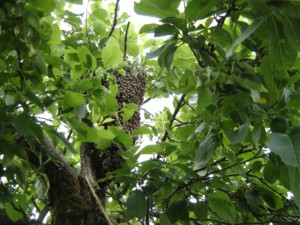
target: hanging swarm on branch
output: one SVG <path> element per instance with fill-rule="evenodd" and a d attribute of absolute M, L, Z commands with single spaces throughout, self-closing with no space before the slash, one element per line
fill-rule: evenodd
<path fill-rule="evenodd" d="M 107 125 L 112 126 L 122 126 L 126 132 L 126 133 L 131 134 L 133 130 L 138 129 L 140 121 L 140 115 L 139 110 L 135 112 L 131 118 L 127 121 L 123 123 L 123 113 L 121 110 L 124 104 L 135 103 L 139 109 L 143 101 L 143 97 L 145 92 L 146 82 L 146 75 L 144 71 L 141 72 L 141 74 L 135 75 L 131 74 L 129 68 L 125 68 L 126 75 L 121 75 L 116 72 L 115 71 L 113 75 L 115 76 L 118 87 L 118 92 L 116 96 L 118 105 L 118 118 L 114 121 Z M 106 173 L 110 172 L 114 170 L 119 169 L 121 164 L 124 160 L 117 152 L 118 150 L 123 148 L 123 146 L 114 144 L 103 151 L 95 149 L 91 153 L 91 158 L 92 170 L 94 173 L 96 179 L 105 177 Z M 106 80 L 101 83 L 108 88 L 109 82 Z"/>

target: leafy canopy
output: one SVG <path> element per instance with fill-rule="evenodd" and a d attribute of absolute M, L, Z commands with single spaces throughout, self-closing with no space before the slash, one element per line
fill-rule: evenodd
<path fill-rule="evenodd" d="M 79 145 L 82 141 L 94 142 L 99 149 L 104 149 L 111 143 L 122 143 L 127 149 L 119 152 L 126 161 L 119 170 L 107 175 L 106 179 L 115 178 L 108 191 L 110 198 L 106 206 L 110 216 L 117 219 L 119 211 L 123 217 L 123 224 L 151 224 L 220 224 L 299 224 L 300 190 L 300 129 L 299 125 L 300 95 L 300 60 L 298 52 L 300 48 L 300 4 L 296 1 L 262 0 L 142 0 L 134 5 L 135 13 L 160 18 L 160 23 L 145 24 L 136 34 L 132 25 L 127 26 L 128 17 L 125 13 L 117 18 L 117 25 L 112 27 L 114 20 L 114 4 L 104 8 L 101 1 L 91 1 L 89 13 L 79 14 L 71 10 L 73 4 L 82 4 L 82 0 L 52 1 L 31 1 L 22 0 L 0 2 L 0 177 L 0 208 L 5 210 L 10 219 L 16 221 L 43 208 L 47 202 L 47 194 L 50 188 L 47 176 L 39 169 L 33 170 L 24 148 L 16 141 L 21 134 L 30 142 L 28 148 L 34 148 L 34 142 L 42 140 L 45 135 L 67 158 L 69 163 L 76 168 L 80 167 Z M 142 66 L 148 73 L 146 98 L 152 99 L 173 96 L 174 111 L 168 108 L 154 115 L 142 110 L 145 118 L 153 121 L 128 135 L 121 128 L 111 127 L 104 130 L 104 124 L 110 122 L 117 111 L 117 85 L 113 84 L 106 88 L 101 85 L 101 79 L 111 76 L 112 69 L 125 75 L 124 66 L 130 67 L 132 74 L 137 73 L 137 65 Z M 133 145 L 133 138 L 144 135 L 158 138 L 157 142 L 139 149 L 139 144 Z M 127 119 L 131 118 L 136 106 L 123 106 Z M 92 128 L 79 121 L 87 115 L 96 126 Z M 152 158 L 143 162 L 138 160 L 142 154 L 152 154 Z M 152 39 L 144 34 L 155 34 Z M 52 156 L 53 161 L 60 160 Z"/>

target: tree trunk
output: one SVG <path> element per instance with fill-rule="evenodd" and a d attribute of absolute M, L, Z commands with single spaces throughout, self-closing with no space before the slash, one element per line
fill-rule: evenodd
<path fill-rule="evenodd" d="M 82 143 L 80 151 L 81 163 L 81 167 L 80 171 L 72 167 L 58 150 L 53 147 L 51 142 L 46 138 L 43 144 L 35 143 L 35 153 L 30 149 L 29 145 L 23 137 L 18 140 L 21 145 L 26 147 L 29 160 L 34 169 L 43 167 L 44 172 L 48 177 L 50 185 L 48 196 L 49 205 L 52 219 L 52 225 L 98 225 L 115 224 L 108 216 L 105 210 L 105 195 L 109 181 L 101 183 L 96 182 L 99 178 L 103 178 L 107 173 L 119 168 L 124 160 L 117 152 L 120 148 L 124 149 L 124 146 L 112 145 L 103 151 L 95 149 L 94 143 Z M 146 81 L 145 74 L 135 76 L 130 74 L 127 69 L 127 75 L 123 76 L 115 74 L 116 82 L 117 80 L 119 90 L 117 96 L 119 112 L 124 103 L 136 103 L 138 107 L 142 104 Z M 131 119 L 126 122 L 122 122 L 122 115 L 120 112 L 116 123 L 111 123 L 110 126 L 122 126 L 126 132 L 130 134 L 133 130 L 138 128 L 140 120 L 139 112 L 135 112 Z M 42 166 L 38 156 L 42 152 Z M 50 155 L 56 159 L 55 161 L 49 159 Z M 90 123 L 86 118 L 83 122 Z"/>

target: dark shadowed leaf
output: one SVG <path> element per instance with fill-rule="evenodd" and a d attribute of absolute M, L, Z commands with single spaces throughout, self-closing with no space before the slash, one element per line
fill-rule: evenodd
<path fill-rule="evenodd" d="M 179 220 L 186 221 L 188 220 L 188 213 L 187 204 L 186 200 L 182 199 L 183 200 L 177 200 L 171 203 L 171 204 L 167 209 L 167 214 L 171 221 L 175 223 L 175 222 Z"/>
<path fill-rule="evenodd" d="M 141 219 L 142 219 L 146 216 L 147 208 L 147 202 L 145 196 L 145 195 L 142 191 L 138 190 L 134 190 L 128 198 L 126 202 L 127 211 L 126 209 L 125 214 L 125 215 L 130 218 L 134 218 L 135 217 Z"/>

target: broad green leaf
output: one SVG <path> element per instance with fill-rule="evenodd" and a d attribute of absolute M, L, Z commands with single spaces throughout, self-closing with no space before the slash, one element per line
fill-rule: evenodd
<path fill-rule="evenodd" d="M 93 26 L 93 28 L 96 34 L 101 36 L 103 37 L 107 35 L 107 28 L 104 22 L 100 21 L 101 20 L 97 20 L 92 22 Z"/>
<path fill-rule="evenodd" d="M 179 30 L 184 31 L 186 30 L 186 21 L 184 19 L 176 17 L 170 17 L 166 18 L 159 21 L 166 24 L 170 24 L 178 28 Z"/>
<path fill-rule="evenodd" d="M 145 146 L 145 147 L 141 149 L 140 154 L 156 154 L 163 153 L 163 151 L 162 147 L 161 147 L 157 145 L 149 145 Z"/>
<path fill-rule="evenodd" d="M 159 66 L 163 69 L 165 66 L 169 71 L 173 60 L 173 59 L 176 49 L 177 51 L 177 46 L 174 44 L 172 44 L 168 46 L 158 58 L 158 62 Z"/>
<path fill-rule="evenodd" d="M 27 115 L 23 113 L 14 118 L 13 121 L 12 121 L 15 126 L 16 127 L 17 131 L 26 136 L 30 136 L 38 138 L 41 141 L 43 141 L 43 133 L 41 127 L 38 125 L 36 123 L 32 118 Z"/>
<path fill-rule="evenodd" d="M 136 136 L 139 135 L 143 135 L 152 134 L 152 130 L 147 126 L 141 126 L 138 130 L 134 130 L 132 134 L 132 135 Z"/>
<path fill-rule="evenodd" d="M 114 114 L 116 112 L 117 108 L 117 101 L 114 95 L 110 94 L 107 96 L 106 96 L 104 104 L 105 104 L 103 109 L 107 115 L 110 114 Z"/>
<path fill-rule="evenodd" d="M 178 33 L 177 29 L 173 26 L 169 24 L 162 24 L 164 25 L 160 25 L 155 28 L 154 32 L 154 36 L 157 37 L 168 35 L 174 35 L 177 31 Z"/>
<path fill-rule="evenodd" d="M 198 97 L 198 103 L 197 108 L 202 111 L 203 110 L 208 106 L 213 103 L 213 99 L 212 94 L 210 90 L 206 88 L 201 88 L 200 90 L 199 88 Z"/>
<path fill-rule="evenodd" d="M 281 198 L 278 195 L 271 191 L 264 189 L 259 189 L 260 192 L 262 197 L 264 200 L 272 209 L 277 210 L 281 209 L 283 207 L 283 203 Z"/>
<path fill-rule="evenodd" d="M 206 165 L 211 158 L 216 149 L 217 146 L 216 139 L 213 134 L 209 134 L 201 143 L 196 151 L 195 158 L 195 162 L 194 169 L 196 170 L 201 168 Z"/>
<path fill-rule="evenodd" d="M 130 218 L 137 218 L 142 219 L 146 216 L 147 210 L 147 203 L 145 195 L 143 192 L 139 190 L 136 190 L 132 192 L 128 198 L 125 204 L 127 208 L 125 212 L 125 215 Z"/>
<path fill-rule="evenodd" d="M 210 194 L 207 198 L 207 203 L 208 205 L 218 216 L 226 221 L 229 221 L 233 223 L 236 221 L 237 217 L 237 213 L 235 208 L 233 204 L 231 199 L 225 193 L 220 191 L 216 191 L 216 192 Z"/>
<path fill-rule="evenodd" d="M 262 131 L 264 128 L 262 124 L 263 123 L 258 123 L 260 124 L 256 124 L 253 129 L 252 134 L 252 140 L 255 146 L 255 148 L 259 149 L 259 146 L 260 142 L 262 139 L 263 132 Z"/>
<path fill-rule="evenodd" d="M 78 49 L 78 57 L 82 65 L 89 69 L 94 70 L 96 69 L 96 60 L 94 56 L 93 56 L 88 48 L 84 46 L 83 46 Z"/>
<path fill-rule="evenodd" d="M 282 73 L 281 69 L 286 70 L 288 70 L 294 63 L 297 56 L 297 49 L 295 49 L 291 47 L 286 39 L 286 37 L 282 35 L 283 31 L 283 27 L 281 26 L 285 26 L 276 21 L 276 19 L 272 15 L 267 21 L 269 29 L 268 32 L 268 47 L 269 57 L 271 61 L 271 66 L 275 67 L 277 69 Z M 284 74 L 280 74 L 282 78 L 282 76 Z"/>
<path fill-rule="evenodd" d="M 44 108 L 44 106 L 39 97 L 38 97 L 33 93 L 29 90 L 24 93 L 24 94 L 28 99 L 29 100 L 38 106 L 39 108 L 43 110 Z"/>
<path fill-rule="evenodd" d="M 103 139 L 106 139 L 111 140 L 115 138 L 115 135 L 112 131 L 108 130 L 101 130 L 96 133 Z"/>
<path fill-rule="evenodd" d="M 55 2 L 54 2 L 50 0 L 38 1 L 40 0 L 33 0 L 29 2 L 36 7 L 41 9 L 43 12 L 44 13 L 48 15 L 49 14 L 55 9 Z"/>
<path fill-rule="evenodd" d="M 85 99 L 82 94 L 71 91 L 66 91 L 64 95 L 63 102 L 62 102 L 64 107 L 74 107 L 82 105 L 85 101 Z"/>
<path fill-rule="evenodd" d="M 189 2 L 188 3 L 185 12 L 185 13 L 190 20 L 194 20 L 203 19 L 209 15 L 211 12 L 212 14 L 211 10 L 217 5 L 220 0 L 193 0 Z"/>
<path fill-rule="evenodd" d="M 23 218 L 23 214 L 15 209 L 14 208 L 12 205 L 13 204 L 7 203 L 5 205 L 5 210 L 8 216 L 13 222 L 17 222 L 19 220 Z"/>
<path fill-rule="evenodd" d="M 116 67 L 122 62 L 123 58 L 123 54 L 119 47 L 115 46 L 109 46 L 111 47 L 107 47 L 103 48 L 102 53 L 102 57 L 103 63 L 105 67 L 111 67 L 115 68 Z"/>
<path fill-rule="evenodd" d="M 251 123 L 247 122 L 245 123 L 239 127 L 239 129 L 235 132 L 234 133 L 232 137 L 231 138 L 231 143 L 234 144 L 240 143 L 244 141 L 248 133 L 250 124 Z"/>
<path fill-rule="evenodd" d="M 208 212 L 208 208 L 206 203 L 204 202 L 197 202 L 195 207 L 194 208 L 194 212 L 198 219 L 203 220 L 205 220 L 207 218 Z"/>
<path fill-rule="evenodd" d="M 145 33 L 154 33 L 155 28 L 158 26 L 159 26 L 159 24 L 155 24 L 154 23 L 150 24 L 146 24 L 141 27 L 139 32 L 140 34 Z"/>
<path fill-rule="evenodd" d="M 235 48 L 245 40 L 250 37 L 250 35 L 254 33 L 257 29 L 263 22 L 264 21 L 260 18 L 258 19 L 257 19 L 252 23 L 248 27 L 246 30 L 244 30 L 237 40 L 234 43 L 227 53 L 226 56 L 228 58 L 232 55 Z"/>
<path fill-rule="evenodd" d="M 294 166 L 290 166 L 288 167 L 289 177 L 289 185 L 292 192 L 293 192 L 295 201 L 297 206 L 300 207 L 300 178 L 299 180 L 300 175 L 299 168 L 293 167 Z M 286 174 L 285 176 L 287 176 Z"/>
<path fill-rule="evenodd" d="M 138 56 L 140 51 L 139 46 L 136 42 L 137 41 L 128 41 L 127 46 L 127 50 L 130 55 L 134 57 L 137 57 Z"/>
<path fill-rule="evenodd" d="M 197 79 L 191 71 L 186 71 L 181 77 L 179 81 L 179 91 L 184 94 L 192 93 L 194 91 L 197 84 Z"/>
<path fill-rule="evenodd" d="M 203 35 L 205 38 L 207 40 L 216 45 L 221 45 L 219 46 L 226 47 L 232 45 L 232 39 L 228 31 L 224 30 L 224 29 L 217 26 L 213 27 L 212 27 L 206 30 L 204 30 Z"/>
<path fill-rule="evenodd" d="M 171 203 L 171 204 L 167 209 L 167 214 L 171 221 L 175 224 L 176 221 L 180 220 L 184 221 L 188 221 L 189 217 L 187 205 L 187 203 L 185 199 L 181 199 L 183 200 L 177 200 Z"/>
<path fill-rule="evenodd" d="M 59 141 L 60 142 L 65 146 L 67 150 L 70 150 L 74 155 L 76 152 L 76 151 L 73 146 L 66 138 L 63 134 L 59 133 L 51 127 L 47 126 L 44 125 L 45 130 L 47 134 L 48 134 L 52 141 L 55 147 L 56 147 L 56 143 L 57 145 Z"/>
<path fill-rule="evenodd" d="M 277 102 L 279 97 L 279 90 L 275 82 L 274 82 L 279 76 L 279 80 L 281 76 L 280 74 L 281 72 L 276 69 L 274 64 L 269 56 L 266 56 L 261 62 L 260 70 L 262 75 L 265 82 L 265 86 L 267 89 L 269 93 L 270 99 L 270 104 L 274 104 L 274 102 Z"/>
<path fill-rule="evenodd" d="M 273 133 L 269 135 L 269 140 L 267 143 L 268 148 L 270 148 L 272 152 L 280 156 L 282 161 L 288 165 L 293 166 L 300 168 L 300 150 L 299 139 L 300 135 L 295 133 L 292 137 L 292 138 L 285 134 L 281 133 Z"/>
<path fill-rule="evenodd" d="M 69 67 L 69 64 L 64 61 L 64 60 L 59 57 L 56 56 L 44 55 L 44 59 L 46 63 L 53 65 L 54 67 L 58 67 L 62 66 Z"/>
<path fill-rule="evenodd" d="M 73 4 L 77 4 L 82 5 L 82 0 L 68 0 L 66 1 Z"/>
<path fill-rule="evenodd" d="M 53 23 L 55 24 L 52 24 L 52 33 L 50 37 L 49 43 L 52 47 L 53 46 L 57 45 L 61 43 L 61 30 L 58 24 L 57 23 Z M 37 1 L 41 2 L 38 0 L 37 0 Z"/>
<path fill-rule="evenodd" d="M 45 63 L 44 58 L 42 55 L 38 55 L 34 57 L 34 62 L 37 69 L 40 74 L 39 75 L 43 74 L 46 75 L 48 74 L 48 71 Z"/>
<path fill-rule="evenodd" d="M 285 36 L 290 46 L 294 49 L 300 50 L 300 32 L 298 28 L 300 21 L 299 19 L 295 19 L 287 17 L 283 17 L 283 22 L 282 20 L 283 25 L 283 29 L 285 34 Z"/>
<path fill-rule="evenodd" d="M 279 167 L 275 165 L 270 161 L 269 161 L 265 164 L 263 172 L 264 179 L 268 182 L 272 184 L 274 184 L 278 178 L 280 173 Z"/>
<path fill-rule="evenodd" d="M 81 65 L 82 64 L 76 64 L 78 65 L 74 65 L 71 70 L 71 78 L 73 81 L 77 81 L 78 79 L 82 77 L 83 73 L 83 69 Z"/>
<path fill-rule="evenodd" d="M 134 7 L 135 12 L 138 14 L 150 16 L 157 17 L 164 19 L 164 18 L 169 17 L 176 16 L 178 13 L 178 9 L 180 1 L 181 0 L 142 0 L 138 3 L 135 2 Z"/>
<path fill-rule="evenodd" d="M 124 111 L 123 118 L 123 122 L 126 122 L 134 115 L 135 111 L 139 110 L 138 109 L 138 106 L 137 105 L 133 103 L 128 103 L 130 104 L 127 104 L 123 110 Z"/>

